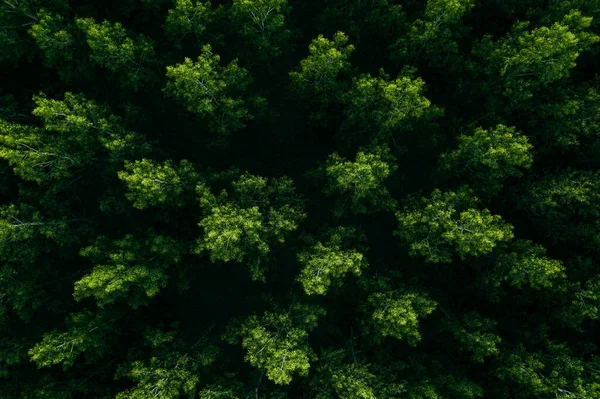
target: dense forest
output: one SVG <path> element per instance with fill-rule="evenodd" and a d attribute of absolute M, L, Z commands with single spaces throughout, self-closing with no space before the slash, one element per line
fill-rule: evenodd
<path fill-rule="evenodd" d="M 119 399 L 343 399 L 600 398 L 600 0 L 0 0 L 0 399 L 114 398 Z"/>

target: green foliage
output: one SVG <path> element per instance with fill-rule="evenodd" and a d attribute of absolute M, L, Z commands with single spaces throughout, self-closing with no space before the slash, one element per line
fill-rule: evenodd
<path fill-rule="evenodd" d="M 212 17 L 211 12 L 211 3 L 208 1 L 204 2 L 196 0 L 176 0 L 173 8 L 169 9 L 165 24 L 165 29 L 166 33 L 177 38 L 180 42 L 186 35 L 194 35 L 198 38 L 202 37 Z"/>
<path fill-rule="evenodd" d="M 213 54 L 211 45 L 204 45 L 196 63 L 186 57 L 183 63 L 172 66 L 167 66 L 167 84 L 164 90 L 167 95 L 173 97 L 189 111 L 207 119 L 209 130 L 224 135 L 228 135 L 244 127 L 247 121 L 253 118 L 248 107 L 248 101 L 244 96 L 252 80 L 247 70 L 238 66 L 236 59 L 224 67 L 219 66 L 220 59 L 219 55 Z"/>
<path fill-rule="evenodd" d="M 233 182 L 230 197 L 224 190 L 218 198 L 212 195 L 202 183 L 197 189 L 205 215 L 199 224 L 205 233 L 198 239 L 197 253 L 209 252 L 211 260 L 227 262 L 233 260 L 239 262 L 248 261 L 253 279 L 258 280 L 264 279 L 265 268 L 261 263 L 270 251 L 271 245 L 284 242 L 287 235 L 297 229 L 298 225 L 305 217 L 300 199 L 295 193 L 293 182 L 286 177 L 269 180 L 246 173 Z"/>
<path fill-rule="evenodd" d="M 323 117 L 330 104 L 338 101 L 346 88 L 348 83 L 342 78 L 351 71 L 350 57 L 355 48 L 352 44 L 347 45 L 348 37 L 342 32 L 337 32 L 331 41 L 320 35 L 309 44 L 309 55 L 300 62 L 300 70 L 288 73 L 291 79 L 290 88 L 293 92 L 315 105 L 318 109 L 312 112 L 311 117 L 318 120 Z"/>
<path fill-rule="evenodd" d="M 569 319 L 574 319 L 574 325 L 580 325 L 585 319 L 598 320 L 600 319 L 600 277 L 596 276 L 585 282 L 583 287 L 576 283 L 572 297 L 573 297 L 570 309 L 567 310 L 567 313 L 571 313 Z"/>
<path fill-rule="evenodd" d="M 461 18 L 475 6 L 475 0 L 428 0 L 424 8 L 423 19 L 418 19 L 413 22 L 407 35 L 398 39 L 394 45 L 395 56 L 402 59 L 410 59 L 425 55 L 430 61 L 454 67 L 449 61 L 454 60 L 451 56 L 459 52 L 457 40 L 464 29 L 461 25 Z"/>
<path fill-rule="evenodd" d="M 533 182 L 526 187 L 526 191 L 521 200 L 521 206 L 530 212 L 537 228 L 546 236 L 550 237 L 556 242 L 564 241 L 577 243 L 585 247 L 596 248 L 600 240 L 600 226 L 598 222 L 600 214 L 600 176 L 597 172 L 566 169 L 554 175 L 548 174 Z"/>
<path fill-rule="evenodd" d="M 49 13 L 42 8 L 38 13 L 38 22 L 30 27 L 29 32 L 36 42 L 38 46 L 42 51 L 44 55 L 44 61 L 47 66 L 56 67 L 61 65 L 59 63 L 72 60 L 72 48 L 74 39 L 72 34 L 65 28 L 62 16 Z"/>
<path fill-rule="evenodd" d="M 43 121 L 43 129 L 12 123 L 0 120 L 0 156 L 8 161 L 21 178 L 40 183 L 67 178 L 76 170 L 98 163 L 96 154 L 109 150 L 108 161 L 121 162 L 123 156 L 129 156 L 147 151 L 147 144 L 137 135 L 123 129 L 118 118 L 108 115 L 107 109 L 84 97 L 67 92 L 62 100 L 50 99 L 42 95 L 33 97 L 37 106 L 32 113 Z"/>
<path fill-rule="evenodd" d="M 10 204 L 0 206 L 0 249 L 0 258 L 7 260 L 18 260 L 27 261 L 29 257 L 34 257 L 35 250 L 41 248 L 40 244 L 32 247 L 30 252 L 27 244 L 37 236 L 52 240 L 55 244 L 64 245 L 72 241 L 68 225 L 70 221 L 65 218 L 53 220 L 43 216 L 40 212 L 30 205 L 24 204 Z M 18 248 L 12 247 L 18 243 Z"/>
<path fill-rule="evenodd" d="M 477 363 L 484 363 L 486 357 L 496 356 L 500 353 L 499 346 L 501 339 L 494 331 L 495 327 L 497 323 L 492 320 L 484 318 L 480 314 L 472 312 L 463 316 L 460 321 L 450 321 L 450 331 L 460 344 L 461 349 L 472 352 L 471 359 Z"/>
<path fill-rule="evenodd" d="M 540 150 L 548 151 L 551 147 L 572 148 L 580 145 L 590 139 L 594 139 L 600 135 L 600 94 L 598 90 L 598 80 L 588 83 L 574 89 L 570 87 L 558 89 L 552 93 L 556 101 L 550 101 L 535 105 L 535 109 L 540 117 L 530 122 L 530 126 L 534 128 L 540 142 Z"/>
<path fill-rule="evenodd" d="M 92 154 L 86 151 L 70 153 L 68 149 L 75 147 L 75 151 L 82 149 L 81 142 L 84 136 L 76 137 L 70 136 L 65 139 L 58 137 L 49 141 L 42 141 L 43 133 L 41 129 L 0 120 L 0 156 L 8 161 L 13 167 L 15 172 L 24 179 L 40 182 L 47 180 L 60 179 L 70 176 L 74 167 L 81 166 L 91 161 Z M 67 139 L 75 141 L 70 143 Z"/>
<path fill-rule="evenodd" d="M 118 172 L 118 177 L 125 182 L 128 188 L 127 199 L 133 202 L 133 206 L 138 209 L 143 209 L 154 206 L 171 206 L 175 205 L 180 206 L 184 203 L 182 195 L 185 191 L 194 186 L 195 181 L 198 177 L 192 164 L 185 160 L 181 161 L 179 165 L 174 166 L 170 160 L 166 161 L 161 164 L 149 159 L 141 159 L 143 160 L 133 162 L 125 161 L 124 167 L 123 171 Z"/>
<path fill-rule="evenodd" d="M 407 289 L 398 289 L 393 291 L 381 292 L 376 292 L 370 295 L 367 300 L 370 317 L 370 322 L 374 325 L 375 331 L 383 337 L 390 336 L 407 342 L 407 344 L 414 347 L 421 339 L 421 334 L 419 330 L 419 319 L 430 314 L 436 309 L 437 303 L 429 298 L 426 294 L 414 292 Z"/>
<path fill-rule="evenodd" d="M 316 392 L 315 399 L 327 399 L 331 398 L 350 399 L 376 399 L 377 397 L 373 387 L 376 383 L 376 376 L 369 371 L 369 367 L 365 364 L 359 363 L 347 363 L 343 361 L 346 355 L 344 350 L 326 350 L 322 354 L 317 367 L 316 374 L 313 384 Z"/>
<path fill-rule="evenodd" d="M 592 18 L 582 16 L 578 10 L 571 10 L 560 22 L 556 22 L 548 27 L 544 26 L 527 31 L 530 22 L 520 22 L 514 25 L 511 31 L 506 37 L 494 42 L 489 35 L 484 37 L 474 50 L 476 55 L 484 57 L 486 61 L 486 74 L 499 77 L 506 96 L 509 96 L 514 103 L 532 98 L 535 91 L 540 88 L 558 80 L 566 78 L 570 70 L 576 66 L 576 61 L 581 53 L 600 40 L 597 35 L 584 31 L 590 26 Z"/>
<path fill-rule="evenodd" d="M 597 382 L 598 372 L 594 370 L 589 370 L 586 364 L 581 360 L 571 356 L 568 349 L 564 345 L 548 342 L 543 351 L 531 352 L 520 346 L 508 352 L 504 358 L 503 363 L 498 370 L 499 378 L 512 386 L 512 391 L 517 392 L 523 397 L 527 395 L 536 397 L 553 396 L 561 398 L 576 397 L 586 399 L 593 399 L 600 391 L 600 386 Z M 590 371 L 594 377 L 588 381 L 582 377 Z"/>
<path fill-rule="evenodd" d="M 44 335 L 43 340 L 29 350 L 30 358 L 39 368 L 62 364 L 64 370 L 73 366 L 78 356 L 85 352 L 86 357 L 91 360 L 104 354 L 108 349 L 105 341 L 108 334 L 112 332 L 111 327 L 115 319 L 111 319 L 107 313 L 93 313 L 88 311 L 72 314 L 67 321 L 68 328 L 64 331 L 54 330 Z"/>
<path fill-rule="evenodd" d="M 89 60 L 113 72 L 123 78 L 124 84 L 135 90 L 149 79 L 150 71 L 147 66 L 147 60 L 154 55 L 153 44 L 141 35 L 131 39 L 121 24 L 104 21 L 98 24 L 93 18 L 76 18 L 75 23 L 85 34 L 90 51 Z"/>
<path fill-rule="evenodd" d="M 513 287 L 520 288 L 526 286 L 539 290 L 544 288 L 548 289 L 560 284 L 566 277 L 565 268 L 560 261 L 553 259 L 547 257 L 545 248 L 530 241 L 522 240 L 517 240 L 510 244 L 508 249 L 502 250 L 496 260 L 492 278 L 493 282 L 497 285 L 504 281 Z"/>
<path fill-rule="evenodd" d="M 414 199 L 411 205 L 405 207 L 404 211 L 396 214 L 399 224 L 399 229 L 395 232 L 409 246 L 411 255 L 420 255 L 425 257 L 428 262 L 451 262 L 454 255 L 458 255 L 462 259 L 472 256 L 480 256 L 491 252 L 501 242 L 513 239 L 512 226 L 503 221 L 499 215 L 492 215 L 488 209 L 480 210 L 476 208 L 478 200 L 467 186 L 461 186 L 457 192 L 442 192 L 438 189 L 434 190 L 429 198 Z"/>
<path fill-rule="evenodd" d="M 279 55 L 285 46 L 286 39 L 290 37 L 290 32 L 285 26 L 285 18 L 289 14 L 290 8 L 287 0 L 234 0 L 232 5 L 230 14 L 233 24 L 238 27 L 239 34 L 244 38 L 244 42 L 247 43 L 260 54 L 260 58 L 264 60 L 268 60 Z"/>
<path fill-rule="evenodd" d="M 145 335 L 146 344 L 150 349 L 152 356 L 149 360 L 145 361 L 136 360 L 129 364 L 118 366 L 117 377 L 127 377 L 136 382 L 134 387 L 118 394 L 116 399 L 144 399 L 148 398 L 173 399 L 184 397 L 194 397 L 200 377 L 201 368 L 210 365 L 216 358 L 216 348 L 211 346 L 199 347 L 201 340 L 186 348 L 176 338 L 175 333 L 158 330 L 148 330 Z"/>
<path fill-rule="evenodd" d="M 420 119 L 428 120 L 441 115 L 441 110 L 435 106 L 431 107 L 431 102 L 423 96 L 425 82 L 420 78 L 413 78 L 409 74 L 400 76 L 393 80 L 380 69 L 380 76 L 376 78 L 366 75 L 353 79 L 353 87 L 345 97 L 347 105 L 346 117 L 348 125 L 357 127 L 361 132 L 369 137 L 384 141 L 396 133 L 409 131 L 413 128 L 416 121 Z"/>
<path fill-rule="evenodd" d="M 0 0 L 0 289 L 0 399 L 180 399 L 418 399 L 599 398 L 600 242 L 600 181 L 599 0 L 300 0 L 127 0 L 100 2 L 53 0 Z"/>
<path fill-rule="evenodd" d="M 18 62 L 27 50 L 27 42 L 23 34 L 27 27 L 39 21 L 42 16 L 36 15 L 37 7 L 37 2 L 22 0 L 5 0 L 0 6 L 0 63 Z"/>
<path fill-rule="evenodd" d="M 263 217 L 258 207 L 254 207 L 246 209 L 241 209 L 231 204 L 226 204 L 212 209 L 211 214 L 204 218 L 199 224 L 206 232 L 199 246 L 199 251 L 209 251 L 213 262 L 219 260 L 226 262 L 233 260 L 241 262 L 247 251 L 254 249 L 261 255 L 266 255 L 269 251 L 268 244 L 260 238 L 267 233 L 267 229 L 262 223 Z"/>
<path fill-rule="evenodd" d="M 316 360 L 316 356 L 308 344 L 308 332 L 316 327 L 319 317 L 324 315 L 325 311 L 319 307 L 305 305 L 297 303 L 291 306 L 289 310 L 284 312 L 266 312 L 260 317 L 254 315 L 247 318 L 237 331 L 233 331 L 228 339 L 232 344 L 241 340 L 242 346 L 246 351 L 245 360 L 253 366 L 265 371 L 268 379 L 279 385 L 289 385 L 295 375 L 304 376 L 308 375 L 311 360 Z"/>
<path fill-rule="evenodd" d="M 341 285 L 342 278 L 347 274 L 351 272 L 356 276 L 360 276 L 363 269 L 367 267 L 367 262 L 363 254 L 356 249 L 351 247 L 352 242 L 356 235 L 356 231 L 351 228 L 338 227 L 334 229 L 329 230 L 322 241 L 318 241 L 307 250 L 303 251 L 298 254 L 299 263 L 302 265 L 302 269 L 297 279 L 302 285 L 307 295 L 324 295 L 332 284 Z"/>
<path fill-rule="evenodd" d="M 90 258 L 96 265 L 91 272 L 75 283 L 74 298 L 79 301 L 92 296 L 100 307 L 113 303 L 122 297 L 126 297 L 130 306 L 136 308 L 147 303 L 147 299 L 156 295 L 166 284 L 167 278 L 164 271 L 171 265 L 178 262 L 182 251 L 178 242 L 170 238 L 151 234 L 145 242 L 138 241 L 131 234 L 111 243 L 106 237 L 99 237 L 95 244 L 81 250 L 81 255 Z"/>
<path fill-rule="evenodd" d="M 352 213 L 361 214 L 367 214 L 379 211 L 389 211 L 396 208 L 396 202 L 391 196 L 384 184 L 385 180 L 397 169 L 395 158 L 391 155 L 387 146 L 376 147 L 371 151 L 358 151 L 354 162 L 345 160 L 336 153 L 330 155 L 323 169 L 327 179 L 327 184 L 324 190 L 325 194 L 340 196 L 338 207 L 335 211 L 338 215 L 343 215 L 348 207 Z"/>
<path fill-rule="evenodd" d="M 442 169 L 456 175 L 469 177 L 473 182 L 473 186 L 477 192 L 487 196 L 497 195 L 502 190 L 502 182 L 510 177 L 522 177 L 522 169 L 527 169 L 531 167 L 533 159 L 531 152 L 532 145 L 528 143 L 527 137 L 522 135 L 513 127 L 509 128 L 503 125 L 497 125 L 494 129 L 486 130 L 480 127 L 476 129 L 472 135 L 462 135 L 458 136 L 459 144 L 457 149 L 449 153 L 443 154 L 441 160 Z"/>

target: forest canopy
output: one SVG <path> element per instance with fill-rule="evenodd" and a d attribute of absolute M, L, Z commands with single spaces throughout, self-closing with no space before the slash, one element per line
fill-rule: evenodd
<path fill-rule="evenodd" d="M 1 0 L 0 5 L 0 243 L 0 399 L 351 399 L 600 398 L 600 201 L 600 0 L 104 0 Z"/>

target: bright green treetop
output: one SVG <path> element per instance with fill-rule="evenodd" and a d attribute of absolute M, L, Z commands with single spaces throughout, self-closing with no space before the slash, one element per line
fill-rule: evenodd
<path fill-rule="evenodd" d="M 29 350 L 30 358 L 39 368 L 62 364 L 64 370 L 73 366 L 77 357 L 84 353 L 89 360 L 102 356 L 109 348 L 106 343 L 107 336 L 115 331 L 113 324 L 116 319 L 110 314 L 102 312 L 95 312 L 85 311 L 78 313 L 71 314 L 67 320 L 67 327 L 65 331 L 54 330 L 44 335 L 43 340 Z"/>
<path fill-rule="evenodd" d="M 149 159 L 143 159 L 141 160 L 132 162 L 126 161 L 124 165 L 124 170 L 118 172 L 118 177 L 127 185 L 128 189 L 127 198 L 133 202 L 133 206 L 138 209 L 144 209 L 153 206 L 161 206 L 183 205 L 183 193 L 186 191 L 192 191 L 198 177 L 192 164 L 185 160 L 181 161 L 178 165 L 174 165 L 169 159 L 161 164 Z"/>
<path fill-rule="evenodd" d="M 506 37 L 494 42 L 487 35 L 475 48 L 475 53 L 485 58 L 487 64 L 486 73 L 499 77 L 504 88 L 504 94 L 511 97 L 512 101 L 524 100 L 533 97 L 533 92 L 538 88 L 567 77 L 571 69 L 576 66 L 576 61 L 582 51 L 587 50 L 592 45 L 600 40 L 598 36 L 584 30 L 590 26 L 592 18 L 582 16 L 579 11 L 571 10 L 561 22 L 557 22 L 548 27 L 543 26 L 527 32 L 528 22 L 518 22 Z"/>
<path fill-rule="evenodd" d="M 143 360 L 136 360 L 118 367 L 116 377 L 127 377 L 136 383 L 133 387 L 117 394 L 116 399 L 145 399 L 149 398 L 164 399 L 177 399 L 183 397 L 193 397 L 197 390 L 197 386 L 200 381 L 200 374 L 203 368 L 214 362 L 217 354 L 216 348 L 200 340 L 192 345 L 187 345 L 173 332 L 167 332 L 160 330 L 148 329 L 145 334 L 145 346 L 149 347 L 151 358 Z"/>
<path fill-rule="evenodd" d="M 125 156 L 133 156 L 147 151 L 148 147 L 147 143 L 137 135 L 123 130 L 119 119 L 108 114 L 107 109 L 84 97 L 67 92 L 62 100 L 50 99 L 42 95 L 33 97 L 37 106 L 32 113 L 43 121 L 43 129 L 6 122 L 0 119 L 0 156 L 8 161 L 21 178 L 40 183 L 67 178 L 76 170 L 101 162 L 120 163 Z M 98 160 L 97 155 L 108 152 L 108 157 Z"/>
<path fill-rule="evenodd" d="M 564 265 L 558 260 L 547 257 L 545 248 L 526 240 L 516 240 L 508 245 L 503 251 L 500 251 L 495 263 L 493 273 L 491 277 L 495 285 L 499 285 L 502 282 L 506 282 L 513 287 L 520 288 L 527 286 L 537 290 L 551 288 L 560 284 L 566 277 Z"/>
<path fill-rule="evenodd" d="M 365 75 L 354 79 L 352 88 L 345 97 L 347 105 L 346 115 L 348 124 L 357 127 L 371 137 L 385 141 L 395 133 L 410 130 L 414 122 L 420 118 L 430 119 L 441 114 L 441 109 L 431 106 L 431 102 L 423 95 L 425 83 L 421 78 L 414 78 L 407 75 L 399 76 L 393 80 L 380 69 L 380 77 Z"/>
<path fill-rule="evenodd" d="M 293 182 L 287 178 L 268 179 L 246 173 L 233 182 L 230 194 L 223 190 L 217 198 L 202 184 L 198 185 L 197 190 L 205 215 L 199 224 L 205 232 L 198 240 L 197 253 L 208 252 L 212 261 L 248 261 L 254 279 L 264 279 L 264 268 L 261 264 L 273 244 L 283 243 L 287 235 L 298 228 L 298 224 L 305 218 L 300 198 L 295 193 Z"/>
<path fill-rule="evenodd" d="M 324 172 L 327 178 L 327 184 L 324 191 L 327 195 L 333 195 L 340 196 L 338 206 L 335 212 L 342 215 L 348 207 L 352 213 L 365 214 L 381 211 L 388 211 L 396 208 L 396 202 L 390 195 L 384 183 L 387 178 L 397 169 L 396 162 L 386 146 L 380 146 L 371 151 L 366 150 L 357 152 L 354 163 L 345 159 L 334 153 L 329 156 L 324 168 Z"/>
<path fill-rule="evenodd" d="M 127 235 L 122 239 L 111 242 L 105 237 L 99 237 L 95 244 L 81 250 L 81 255 L 90 258 L 96 265 L 91 272 L 76 282 L 73 296 L 79 301 L 85 298 L 93 297 L 101 308 L 122 298 L 127 298 L 129 306 L 136 308 L 146 303 L 148 298 L 155 296 L 166 285 L 167 279 L 165 271 L 169 266 L 178 262 L 182 252 L 181 245 L 171 238 L 152 234 L 145 242 L 137 240 L 131 235 Z"/>
<path fill-rule="evenodd" d="M 89 60 L 113 72 L 122 78 L 126 85 L 134 89 L 149 78 L 150 71 L 147 67 L 148 60 L 154 55 L 153 44 L 144 36 L 131 37 L 119 22 L 113 23 L 106 21 L 98 23 L 93 18 L 75 18 L 75 24 L 84 32 L 90 52 Z"/>
<path fill-rule="evenodd" d="M 48 66 L 55 67 L 59 67 L 61 62 L 73 59 L 72 48 L 74 42 L 74 38 L 65 25 L 63 17 L 59 15 L 52 14 L 43 9 L 38 12 L 38 22 L 30 27 L 29 32 L 36 42 L 38 46 L 44 55 L 44 63 Z"/>
<path fill-rule="evenodd" d="M 167 84 L 164 90 L 167 95 L 173 97 L 189 111 L 207 119 L 209 129 L 223 135 L 228 135 L 244 127 L 246 122 L 252 118 L 248 105 L 248 100 L 243 97 L 252 80 L 247 70 L 238 66 L 236 59 L 224 67 L 219 65 L 220 56 L 213 53 L 210 45 L 204 45 L 201 54 L 195 62 L 186 57 L 182 63 L 167 67 Z"/>
<path fill-rule="evenodd" d="M 324 235 L 325 239 L 317 242 L 310 248 L 298 254 L 298 259 L 302 267 L 301 273 L 297 278 L 308 295 L 325 295 L 331 284 L 341 285 L 343 277 L 350 272 L 357 276 L 361 275 L 363 269 L 367 267 L 367 262 L 362 252 L 350 246 L 356 235 L 355 229 L 339 227 L 329 231 Z"/>
<path fill-rule="evenodd" d="M 275 313 L 267 311 L 260 317 L 254 315 L 247 318 L 238 330 L 233 332 L 228 338 L 229 342 L 234 343 L 240 340 L 246 352 L 245 360 L 253 366 L 266 371 L 267 378 L 277 384 L 282 385 L 288 385 L 292 380 L 295 374 L 302 376 L 308 375 L 311 360 L 316 360 L 316 356 L 308 344 L 308 332 L 316 327 L 319 317 L 324 315 L 325 311 L 319 307 L 305 305 L 297 303 L 291 306 L 288 311 Z"/>
<path fill-rule="evenodd" d="M 378 399 L 377 393 L 374 388 L 377 384 L 377 378 L 369 369 L 367 364 L 357 362 L 356 360 L 352 363 L 348 363 L 344 361 L 347 356 L 344 350 L 324 350 L 320 357 L 312 383 L 316 394 L 315 399 L 328 399 L 332 398 L 347 399 Z"/>
<path fill-rule="evenodd" d="M 367 301 L 367 307 L 371 315 L 371 322 L 374 326 L 377 333 L 384 337 L 389 336 L 405 341 L 411 346 L 416 346 L 421 339 L 421 334 L 419 331 L 419 319 L 430 314 L 436 309 L 437 303 L 429 298 L 426 294 L 418 293 L 403 289 L 384 292 L 377 292 L 370 295 Z"/>
<path fill-rule="evenodd" d="M 483 195 L 490 196 L 498 194 L 502 188 L 502 182 L 509 177 L 522 177 L 522 170 L 530 168 L 534 159 L 531 153 L 532 145 L 528 143 L 527 137 L 517 132 L 516 128 L 499 125 L 491 129 L 487 130 L 480 127 L 476 129 L 472 135 L 460 135 L 458 148 L 450 153 L 443 154 L 441 160 L 442 168 L 450 173 L 466 177 L 472 180 L 474 189 Z"/>
<path fill-rule="evenodd" d="M 204 2 L 197 0 L 175 0 L 173 8 L 169 9 L 165 24 L 165 29 L 166 33 L 177 38 L 179 41 L 188 35 L 194 35 L 198 38 L 202 36 L 211 20 L 211 4 L 209 0 Z"/>
<path fill-rule="evenodd" d="M 428 262 L 451 262 L 454 255 L 458 255 L 462 259 L 471 256 L 477 256 L 489 253 L 501 242 L 513 239 L 512 226 L 503 221 L 499 215 L 491 215 L 488 209 L 480 210 L 476 208 L 478 200 L 468 187 L 463 186 L 456 192 L 442 192 L 438 189 L 434 190 L 429 198 L 421 198 L 396 215 L 399 222 L 399 228 L 396 233 L 409 245 L 410 254 L 424 256 Z"/>
<path fill-rule="evenodd" d="M 338 100 L 347 87 L 347 82 L 340 79 L 340 75 L 347 74 L 351 71 L 350 56 L 354 50 L 354 45 L 347 45 L 348 37 L 342 32 L 337 32 L 331 41 L 320 35 L 309 44 L 309 55 L 301 61 L 299 71 L 290 72 L 291 84 L 291 90 L 320 108 L 313 113 L 313 117 L 318 119 L 326 111 L 330 104 Z"/>

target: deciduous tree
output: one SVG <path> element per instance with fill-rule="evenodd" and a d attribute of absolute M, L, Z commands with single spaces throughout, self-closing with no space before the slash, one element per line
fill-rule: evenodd
<path fill-rule="evenodd" d="M 524 170 L 530 168 L 533 162 L 532 147 L 527 138 L 513 127 L 507 127 L 503 125 L 498 125 L 488 130 L 478 127 L 472 135 L 460 135 L 458 148 L 450 153 L 443 154 L 441 160 L 441 166 L 444 171 L 471 179 L 474 189 L 483 196 L 496 196 L 501 190 L 503 181 L 510 177 L 521 177 Z"/>
<path fill-rule="evenodd" d="M 488 209 L 481 210 L 477 208 L 478 199 L 468 187 L 463 186 L 456 192 L 442 192 L 438 189 L 434 190 L 429 198 L 416 199 L 401 212 L 396 213 L 399 224 L 399 228 L 396 233 L 409 247 L 410 254 L 424 256 L 427 261 L 432 263 L 452 261 L 453 256 L 457 255 L 462 259 L 472 256 L 480 256 L 491 252 L 500 243 L 513 239 L 512 226 L 503 221 L 499 215 L 492 215 Z"/>

